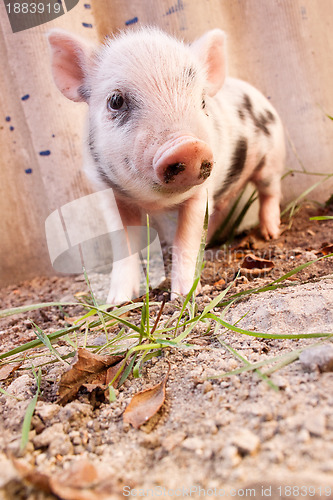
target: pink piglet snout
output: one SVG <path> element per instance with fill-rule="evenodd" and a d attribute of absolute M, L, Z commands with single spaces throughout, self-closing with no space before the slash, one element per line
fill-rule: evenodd
<path fill-rule="evenodd" d="M 173 187 L 189 187 L 201 184 L 209 177 L 213 166 L 213 154 L 210 147 L 204 142 L 190 135 L 184 135 L 168 141 L 161 146 L 155 155 L 153 162 L 153 166 L 160 183 L 164 185 L 169 185 Z"/>

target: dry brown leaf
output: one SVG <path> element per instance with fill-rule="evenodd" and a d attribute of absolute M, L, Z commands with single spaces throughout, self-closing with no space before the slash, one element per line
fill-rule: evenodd
<path fill-rule="evenodd" d="M 272 261 L 268 260 L 258 257 L 253 254 L 248 254 L 244 259 L 241 265 L 241 269 L 244 271 L 245 269 L 245 275 L 249 271 L 250 276 L 257 276 L 265 272 L 270 271 L 274 268 L 274 264 Z"/>
<path fill-rule="evenodd" d="M 120 362 L 123 358 L 122 356 L 100 355 L 94 354 L 85 349 L 82 348 L 78 350 L 77 355 L 74 360 L 74 363 L 70 369 L 62 375 L 59 387 L 59 398 L 58 403 L 63 405 L 74 399 L 81 386 L 86 384 L 90 385 L 93 384 L 103 389 L 106 389 L 106 380 L 108 368 Z"/>
<path fill-rule="evenodd" d="M 53 493 L 63 500 L 112 500 L 120 497 L 115 492 L 114 485 L 109 477 L 105 478 L 105 475 L 87 460 L 81 460 L 75 463 L 67 470 L 55 475 L 50 475 L 42 473 L 20 460 L 13 459 L 13 464 L 23 480 L 34 486 L 37 489 L 49 494 Z"/>
<path fill-rule="evenodd" d="M 316 255 L 320 254 L 327 255 L 331 253 L 333 253 L 333 244 L 325 246 L 317 252 L 316 251 Z"/>
<path fill-rule="evenodd" d="M 9 364 L 1 366 L 0 364 L 0 381 L 5 380 L 15 371 L 23 364 L 21 363 L 15 365 Z"/>
<path fill-rule="evenodd" d="M 106 383 L 108 386 L 113 379 L 115 377 L 121 366 L 124 362 L 122 359 L 121 361 L 114 365 L 109 368 L 108 369 L 106 375 Z M 121 375 L 120 373 L 112 385 L 115 387 L 118 387 L 118 383 Z"/>
<path fill-rule="evenodd" d="M 162 381 L 154 387 L 135 394 L 126 409 L 123 415 L 123 421 L 130 424 L 137 429 L 146 422 L 159 411 L 165 400 L 165 388 L 170 370 L 170 365 L 168 372 Z"/>
<path fill-rule="evenodd" d="M 26 463 L 18 459 L 12 458 L 12 462 L 17 471 L 22 479 L 37 488 L 37 489 L 49 494 L 53 492 L 52 491 L 49 482 L 49 476 L 36 470 Z"/>

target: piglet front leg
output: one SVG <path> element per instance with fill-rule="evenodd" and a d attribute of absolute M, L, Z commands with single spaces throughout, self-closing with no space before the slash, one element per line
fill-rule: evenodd
<path fill-rule="evenodd" d="M 117 203 L 121 219 L 124 227 L 122 231 L 111 233 L 111 238 L 113 254 L 113 266 L 111 274 L 110 287 L 107 299 L 107 303 L 116 305 L 130 300 L 139 296 L 140 282 L 140 261 L 138 253 L 139 243 L 139 232 L 128 231 L 129 227 L 141 225 L 141 212 L 133 207 L 126 204 L 125 202 L 117 200 Z"/>
<path fill-rule="evenodd" d="M 182 204 L 179 209 L 177 230 L 173 246 L 172 258 L 171 287 L 171 298 L 172 300 L 180 294 L 185 295 L 189 292 L 193 284 L 197 257 L 202 236 L 207 199 L 207 193 L 205 188 L 197 191 L 196 195 Z"/>

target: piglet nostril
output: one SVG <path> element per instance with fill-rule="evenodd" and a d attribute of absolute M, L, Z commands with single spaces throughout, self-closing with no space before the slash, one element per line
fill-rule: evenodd
<path fill-rule="evenodd" d="M 199 179 L 204 178 L 202 179 L 206 179 L 210 176 L 212 169 L 213 165 L 212 162 L 206 160 L 201 163 L 199 178 Z"/>
<path fill-rule="evenodd" d="M 173 181 L 174 179 L 179 173 L 184 171 L 186 167 L 184 163 L 176 163 L 168 165 L 164 172 L 164 181 L 166 184 Z"/>

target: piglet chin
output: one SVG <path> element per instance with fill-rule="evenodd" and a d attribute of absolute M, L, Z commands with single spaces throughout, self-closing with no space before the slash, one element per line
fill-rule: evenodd
<path fill-rule="evenodd" d="M 162 186 L 171 188 L 177 190 L 187 188 L 201 184 L 209 177 L 213 166 L 213 154 L 209 146 L 204 142 L 190 135 L 182 135 L 163 144 L 156 153 L 153 162 L 153 167 L 159 182 Z"/>

